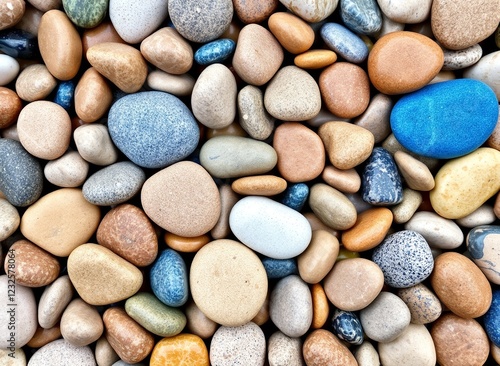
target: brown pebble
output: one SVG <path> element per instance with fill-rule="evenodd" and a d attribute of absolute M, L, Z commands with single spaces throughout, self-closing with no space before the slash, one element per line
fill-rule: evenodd
<path fill-rule="evenodd" d="M 104 21 L 96 27 L 84 30 L 82 37 L 83 54 L 86 56 L 88 49 L 94 45 L 100 43 L 109 42 L 126 43 L 119 35 L 115 29 L 111 21 Z"/>
<path fill-rule="evenodd" d="M 28 347 L 35 348 L 40 348 L 49 343 L 61 337 L 61 333 L 59 325 L 57 325 L 47 329 L 38 326 L 36 331 L 34 335 L 31 339 L 27 344 Z"/>
<path fill-rule="evenodd" d="M 273 196 L 283 192 L 287 187 L 287 181 L 283 178 L 271 175 L 262 175 L 260 176 L 253 176 L 245 177 L 237 179 L 232 183 L 231 188 L 237 193 L 243 195 L 266 196 Z"/>
<path fill-rule="evenodd" d="M 359 214 L 355 225 L 342 233 L 342 243 L 346 249 L 356 252 L 366 251 L 375 247 L 382 242 L 391 227 L 393 220 L 393 215 L 390 209 L 383 207 L 369 209 Z"/>
<path fill-rule="evenodd" d="M 298 67 L 305 69 L 320 69 L 328 66 L 334 63 L 337 59 L 337 55 L 333 51 L 327 50 L 319 50 L 310 50 L 298 55 L 294 59 L 294 64 Z"/>
<path fill-rule="evenodd" d="M 75 89 L 74 98 L 75 109 L 78 116 L 83 122 L 88 123 L 94 122 L 103 117 L 108 110 L 112 103 L 113 99 L 112 91 L 105 79 L 95 68 L 92 67 L 87 69 L 80 79 Z"/>
<path fill-rule="evenodd" d="M 267 322 L 270 318 L 269 307 L 269 294 L 264 302 L 264 303 L 257 314 L 251 321 L 256 324 L 256 325 L 261 326 Z"/>
<path fill-rule="evenodd" d="M 14 124 L 15 123 L 20 112 L 22 107 L 22 103 L 20 98 L 15 92 L 8 88 L 4 87 L 0 87 L 0 129 L 4 129 Z"/>
<path fill-rule="evenodd" d="M 172 233 L 167 232 L 164 236 L 164 240 L 169 247 L 179 252 L 185 252 L 192 253 L 196 252 L 200 249 L 211 240 L 209 235 L 206 234 L 194 237 L 182 237 Z"/>
<path fill-rule="evenodd" d="M 339 169 L 331 165 L 325 167 L 322 174 L 322 178 L 327 184 L 340 191 L 346 193 L 354 193 L 358 192 L 361 186 L 361 178 L 357 171 L 353 168 L 345 170 Z"/>
<path fill-rule="evenodd" d="M 309 245 L 304 252 L 299 255 L 297 259 L 297 263 L 300 276 L 305 282 L 312 284 L 319 283 L 330 271 L 333 267 L 338 255 L 340 245 L 338 239 L 330 233 L 324 230 L 314 230 L 312 233 L 312 237 Z"/>
<path fill-rule="evenodd" d="M 317 329 L 308 335 L 303 345 L 303 356 L 307 366 L 341 365 L 344 366 L 357 366 L 358 364 L 354 356 L 344 344 L 334 335 L 330 332 L 324 329 Z"/>
<path fill-rule="evenodd" d="M 218 220 L 216 224 L 210 233 L 213 239 L 222 239 L 227 237 L 231 231 L 229 225 L 229 218 L 230 212 L 232 208 L 240 198 L 231 188 L 231 186 L 227 184 L 219 185 L 219 193 L 221 205 L 221 212 Z"/>
<path fill-rule="evenodd" d="M 297 54 L 305 52 L 314 44 L 315 34 L 310 25 L 297 16 L 290 13 L 282 12 L 276 12 L 269 17 L 268 24 L 269 29 L 285 49 L 292 54 Z"/>
<path fill-rule="evenodd" d="M 242 22 L 246 24 L 255 23 L 260 23 L 267 19 L 274 11 L 277 7 L 280 2 L 277 0 L 233 0 L 234 11 L 238 17 Z"/>
<path fill-rule="evenodd" d="M 44 99 L 53 91 L 57 84 L 57 80 L 54 78 L 45 65 L 41 64 L 34 64 L 23 69 L 17 78 L 15 85 L 17 95 L 22 99 L 29 102 Z"/>
<path fill-rule="evenodd" d="M 320 283 L 312 284 L 311 291 L 312 300 L 313 308 L 313 317 L 311 327 L 314 329 L 318 329 L 323 327 L 328 319 L 329 311 L 329 303 L 325 291 Z"/>
<path fill-rule="evenodd" d="M 21 29 L 26 31 L 36 36 L 38 35 L 38 31 L 40 20 L 44 13 L 33 6 L 28 2 L 25 7 L 25 11 L 20 21 L 16 24 L 15 28 Z"/>
<path fill-rule="evenodd" d="M 0 30 L 6 29 L 11 27 L 18 23 L 21 19 L 25 11 L 25 0 L 0 0 Z"/>
<path fill-rule="evenodd" d="M 219 325 L 212 320 L 206 317 L 206 316 L 198 307 L 192 300 L 188 302 L 185 308 L 185 312 L 187 320 L 187 324 L 186 326 L 190 333 L 194 334 L 204 339 L 212 337 Z"/>

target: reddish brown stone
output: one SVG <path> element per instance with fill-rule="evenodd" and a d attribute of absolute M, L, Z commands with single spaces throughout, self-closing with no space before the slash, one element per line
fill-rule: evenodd
<path fill-rule="evenodd" d="M 272 14 L 279 4 L 279 0 L 233 0 L 233 4 L 235 12 L 238 17 L 242 22 L 247 24 L 252 23 L 260 23 L 268 18 Z"/>
<path fill-rule="evenodd" d="M 321 366 L 328 365 L 357 366 L 358 364 L 355 358 L 348 348 L 342 344 L 338 338 L 329 331 L 323 329 L 319 329 L 313 331 L 306 339 L 303 345 L 303 355 L 307 366 Z"/>
<path fill-rule="evenodd" d="M 20 98 L 15 92 L 8 88 L 4 87 L 0 87 L 0 129 L 6 128 L 10 126 L 15 123 L 20 112 L 22 108 L 22 103 Z"/>

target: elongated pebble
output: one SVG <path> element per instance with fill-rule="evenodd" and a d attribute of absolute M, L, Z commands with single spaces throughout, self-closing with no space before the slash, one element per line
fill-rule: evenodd
<path fill-rule="evenodd" d="M 281 193 L 285 190 L 287 186 L 287 182 L 283 178 L 271 175 L 263 175 L 259 176 L 244 177 L 237 179 L 232 183 L 231 188 L 237 193 L 243 195 L 268 196 L 272 196 Z"/>
<path fill-rule="evenodd" d="M 317 49 L 307 51 L 298 55 L 294 59 L 294 64 L 298 67 L 305 69 L 320 69 L 328 66 L 334 63 L 337 59 L 337 55 L 333 51 L 329 50 L 322 50 Z"/>
<path fill-rule="evenodd" d="M 194 60 L 200 65 L 208 65 L 216 63 L 221 63 L 225 61 L 235 50 L 236 44 L 232 39 L 223 38 L 205 44 L 197 50 L 194 54 Z"/>
<path fill-rule="evenodd" d="M 313 284 L 318 283 L 328 274 L 333 267 L 338 255 L 340 246 L 338 239 L 330 233 L 324 230 L 313 230 L 311 241 L 306 249 L 297 259 L 298 268 L 300 276 L 305 282 Z"/>
<path fill-rule="evenodd" d="M 458 225 L 467 228 L 473 228 L 478 226 L 491 224 L 497 219 L 494 212 L 494 208 L 488 204 L 484 204 L 470 214 L 460 219 L 454 220 Z"/>
<path fill-rule="evenodd" d="M 266 140 L 271 134 L 273 132 L 275 119 L 267 112 L 264 106 L 264 99 L 262 91 L 259 88 L 252 85 L 247 85 L 238 92 L 237 100 L 239 123 L 244 130 L 253 138 L 259 140 Z"/>
<path fill-rule="evenodd" d="M 396 205 L 391 207 L 391 211 L 393 212 L 394 222 L 400 224 L 405 223 L 410 220 L 421 204 L 423 200 L 422 195 L 419 191 L 416 191 L 409 188 L 403 188 L 403 198 L 402 202 Z"/>
<path fill-rule="evenodd" d="M 239 196 L 234 192 L 228 184 L 223 184 L 218 187 L 221 205 L 221 212 L 218 220 L 214 227 L 212 228 L 211 233 L 213 239 L 221 239 L 226 238 L 230 231 L 229 221 L 229 217 L 231 210 L 235 203 L 239 200 Z"/>
<path fill-rule="evenodd" d="M 55 326 L 59 321 L 64 310 L 71 300 L 74 293 L 74 289 L 68 275 L 63 275 L 57 279 L 51 284 L 46 287 L 45 288 L 39 301 L 38 310 L 38 322 L 42 328 L 49 329 Z"/>
<path fill-rule="evenodd" d="M 426 240 L 430 247 L 441 249 L 454 249 L 459 247 L 464 241 L 464 236 L 460 227 L 452 220 L 444 218 L 433 212 L 420 211 L 415 213 L 409 221 L 405 225 L 405 229 L 415 231 L 421 234 Z"/>
<path fill-rule="evenodd" d="M 381 243 L 387 234 L 393 222 L 393 214 L 388 208 L 382 207 L 368 209 L 359 214 L 353 227 L 343 232 L 341 241 L 345 248 L 355 252 L 359 252 L 371 249 Z"/>
<path fill-rule="evenodd" d="M 343 57 L 346 61 L 358 64 L 366 60 L 368 56 L 368 48 L 359 36 L 352 32 L 347 28 L 340 24 L 328 22 L 321 27 L 320 35 L 330 49 L 332 49 L 339 56 Z"/>
<path fill-rule="evenodd" d="M 161 70 L 154 70 L 149 73 L 147 79 L 147 84 L 150 88 L 154 90 L 166 92 L 172 94 L 176 96 L 185 96 L 190 95 L 193 89 L 195 84 L 195 80 L 190 74 L 186 74 L 176 75 L 167 73 Z"/>

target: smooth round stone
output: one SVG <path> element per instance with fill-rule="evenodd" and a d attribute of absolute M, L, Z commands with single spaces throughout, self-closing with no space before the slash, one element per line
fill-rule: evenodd
<path fill-rule="evenodd" d="M 25 11 L 25 2 L 21 0 L 17 0 L 13 1 L 2 0 L 0 3 L 0 14 L 2 14 L 0 17 L 0 30 L 12 27 L 20 21 Z"/>
<path fill-rule="evenodd" d="M 491 87 L 495 93 L 498 100 L 500 100 L 500 78 L 498 75 L 500 55 L 500 51 L 496 51 L 486 55 L 483 57 L 474 65 L 465 70 L 463 74 L 464 77 L 479 80 L 485 83 Z"/>
<path fill-rule="evenodd" d="M 321 50 L 310 50 L 305 52 L 298 55 L 294 58 L 294 64 L 298 67 L 305 69 L 320 69 L 328 66 L 334 63 L 337 59 L 337 55 L 333 51 L 329 50 Z"/>
<path fill-rule="evenodd" d="M 95 358 L 98 365 L 111 365 L 121 359 L 119 357 L 116 353 L 107 340 L 105 336 L 103 336 L 96 342 L 95 351 Z"/>
<path fill-rule="evenodd" d="M 382 93 L 391 95 L 411 92 L 421 88 L 431 81 L 438 73 L 443 65 L 444 58 L 442 49 L 433 41 L 429 38 L 414 32 L 402 31 L 387 34 L 379 39 L 375 44 L 368 58 L 368 74 L 373 85 Z M 387 58 L 391 60 L 390 65 L 386 62 Z"/>
<path fill-rule="evenodd" d="M 282 12 L 276 12 L 269 17 L 268 24 L 269 29 L 285 49 L 292 54 L 298 54 L 306 51 L 311 47 L 314 42 L 315 34 L 311 26 L 297 16 L 290 13 Z"/>
<path fill-rule="evenodd" d="M 327 231 L 319 229 L 312 231 L 312 238 L 306 250 L 297 257 L 298 270 L 301 278 L 306 282 L 312 284 L 319 283 L 331 271 L 339 253 L 339 242 L 337 238 Z"/>
<path fill-rule="evenodd" d="M 455 221 L 459 226 L 467 228 L 473 228 L 477 226 L 484 225 L 488 225 L 493 223 L 497 218 L 494 211 L 494 207 L 485 203 L 476 210 L 470 214 L 462 218 Z"/>
<path fill-rule="evenodd" d="M 41 366 L 45 365 L 64 366 L 68 364 L 77 365 L 95 366 L 97 365 L 92 351 L 89 346 L 79 347 L 73 345 L 64 339 L 58 339 L 47 344 L 35 352 L 30 359 L 28 363 L 29 366 Z"/>
<path fill-rule="evenodd" d="M 74 292 L 73 287 L 68 275 L 65 275 L 58 278 L 44 289 L 38 305 L 38 322 L 42 328 L 49 329 L 55 326 L 59 322 L 63 312 L 71 300 Z"/>
<path fill-rule="evenodd" d="M 354 366 L 358 364 L 355 358 L 349 349 L 334 335 L 330 332 L 324 329 L 317 329 L 310 333 L 305 340 L 303 346 L 303 355 L 306 365 L 310 366 L 335 365 Z"/>
<path fill-rule="evenodd" d="M 205 339 L 212 337 L 219 325 L 207 317 L 198 307 L 194 302 L 195 301 L 190 300 L 187 304 L 185 308 L 185 313 L 187 320 L 187 330 L 195 335 Z"/>
<path fill-rule="evenodd" d="M 160 253 L 150 270 L 150 282 L 152 290 L 158 299 L 163 303 L 171 307 L 178 307 L 183 305 L 187 302 L 189 289 L 188 288 L 188 278 L 186 266 L 183 258 L 175 251 L 171 249 L 166 249 Z"/>
<path fill-rule="evenodd" d="M 75 83 L 73 80 L 61 81 L 55 91 L 55 96 L 53 100 L 54 102 L 62 107 L 67 111 L 71 109 L 73 105 L 75 89 Z"/>
<path fill-rule="evenodd" d="M 432 326 L 431 335 L 435 346 L 438 364 L 443 366 L 456 365 L 460 364 L 465 365 L 484 365 L 488 358 L 490 350 L 489 340 L 485 331 L 479 322 L 473 319 L 464 319 L 454 314 L 448 313 L 438 319 Z"/>
<path fill-rule="evenodd" d="M 149 293 L 142 292 L 135 295 L 128 299 L 125 304 L 125 310 L 129 316 L 150 332 L 161 337 L 171 337 L 180 333 L 186 325 L 186 317 L 182 311 L 165 305 L 153 295 Z"/>
<path fill-rule="evenodd" d="M 459 247 L 464 241 L 464 236 L 460 227 L 452 220 L 446 219 L 433 212 L 423 211 L 415 213 L 409 221 L 405 225 L 405 229 L 417 232 L 423 236 L 429 245 L 430 247 L 440 249 L 454 249 Z"/>
<path fill-rule="evenodd" d="M 144 212 L 139 208 L 130 204 L 125 203 L 110 210 L 104 217 L 100 223 L 96 235 L 97 243 L 111 250 L 134 265 L 141 267 L 151 264 L 156 258 L 158 251 L 158 240 L 157 235 L 153 226 Z"/>
<path fill-rule="evenodd" d="M 145 3 L 135 2 L 129 2 L 125 0 L 109 0 L 109 13 L 110 19 L 117 32 L 123 40 L 130 44 L 139 43 L 156 30 L 167 17 L 168 11 L 167 4 L 167 0 L 156 0 Z"/>
<path fill-rule="evenodd" d="M 396 22 L 412 24 L 424 22 L 428 17 L 431 10 L 432 0 L 413 0 L 402 2 L 393 2 L 389 0 L 377 0 L 378 5 L 383 13 L 390 19 Z"/>
<path fill-rule="evenodd" d="M 243 195 L 270 196 L 276 195 L 283 192 L 287 186 L 287 182 L 283 178 L 271 175 L 262 175 L 258 176 L 245 177 L 237 179 L 232 183 L 231 188 L 237 193 Z"/>
<path fill-rule="evenodd" d="M 306 184 L 302 183 L 298 183 L 296 184 L 289 185 L 282 195 L 280 202 L 281 203 L 297 211 L 301 211 L 305 204 L 308 198 L 309 192 L 309 188 Z"/>
<path fill-rule="evenodd" d="M 209 319 L 226 326 L 239 326 L 245 324 L 255 317 L 265 302 L 268 286 L 266 271 L 261 261 L 252 250 L 235 241 L 224 239 L 214 241 L 201 248 L 196 254 L 192 262 L 189 275 L 191 293 L 194 301 L 199 308 Z M 228 298 L 233 300 L 227 303 Z"/>
<path fill-rule="evenodd" d="M 196 252 L 211 240 L 210 236 L 208 234 L 204 234 L 196 237 L 184 237 L 173 234 L 168 232 L 164 234 L 164 239 L 167 246 L 179 252 Z"/>
<path fill-rule="evenodd" d="M 93 28 L 100 24 L 104 18 L 108 9 L 109 0 L 95 0 L 83 3 L 76 0 L 62 0 L 62 4 L 67 15 L 72 22 L 79 27 L 86 28 Z"/>
<path fill-rule="evenodd" d="M 360 37 L 342 25 L 335 23 L 327 22 L 321 28 L 320 33 L 321 37 L 328 47 L 334 51 L 339 56 L 352 63 L 357 64 L 364 62 L 368 56 L 368 48 Z"/>
<path fill-rule="evenodd" d="M 146 80 L 147 74 L 147 64 L 139 50 L 129 45 L 115 42 L 102 42 L 94 45 L 87 50 L 86 56 L 89 62 L 98 72 L 109 80 L 114 84 L 122 91 L 126 93 L 134 93 L 140 90 Z"/>
<path fill-rule="evenodd" d="M 15 349 L 12 353 L 11 351 L 7 349 L 3 350 L 4 349 L 0 350 L 0 361 L 3 365 L 8 366 L 26 366 L 27 364 L 26 357 L 25 353 L 22 348 L 19 349 Z"/>
<path fill-rule="evenodd" d="M 341 241 L 345 248 L 352 251 L 357 252 L 365 251 L 374 248 L 382 242 L 388 233 L 393 221 L 393 214 L 388 208 L 382 207 L 369 209 L 359 214 L 353 227 L 343 232 Z"/>
<path fill-rule="evenodd" d="M 20 112 L 22 108 L 22 102 L 17 93 L 12 90 L 5 87 L 0 87 L 0 128 L 4 129 L 5 128 L 9 127 L 15 123 Z M 1 61 L 1 56 L 4 55 L 0 55 L 0 63 Z"/>
<path fill-rule="evenodd" d="M 33 336 L 37 328 L 37 324 L 36 313 L 37 311 L 35 298 L 32 290 L 19 284 L 15 283 L 15 274 L 9 273 L 10 274 L 0 276 L 0 292 L 1 298 L 0 307 L 1 311 L 0 316 L 0 330 L 2 337 L 0 344 L 1 349 L 7 349 L 11 352 L 26 345 Z M 9 258 L 9 253 L 7 253 L 7 258 Z"/>
<path fill-rule="evenodd" d="M 65 12 L 54 9 L 46 12 L 41 19 L 38 31 L 38 43 L 41 55 L 45 64 L 52 75 L 59 80 L 69 80 L 76 76 L 80 67 L 82 56 L 82 45 L 80 37 L 76 28 L 68 17 Z"/>
<path fill-rule="evenodd" d="M 500 265 L 500 256 L 498 253 L 498 240 L 500 233 L 500 226 L 492 225 L 483 225 L 472 228 L 467 235 L 466 243 L 468 251 L 470 254 L 471 258 L 484 274 L 488 280 L 494 284 L 500 284 L 500 272 L 496 269 L 497 265 Z"/>
<path fill-rule="evenodd" d="M 274 119 L 266 110 L 264 106 L 264 99 L 262 91 L 259 88 L 252 85 L 247 85 L 238 92 L 237 101 L 238 113 L 239 117 L 238 121 L 241 126 L 249 135 L 251 137 L 258 140 L 265 140 L 270 136 L 274 129 Z"/>
<path fill-rule="evenodd" d="M 481 59 L 482 54 L 482 50 L 481 45 L 477 44 L 469 47 L 465 49 L 459 50 L 444 50 L 444 62 L 442 70 L 457 70 L 465 68 L 475 64 Z"/>
<path fill-rule="evenodd" d="M 98 207 L 86 201 L 80 189 L 72 188 L 63 188 L 50 192 L 41 198 L 26 210 L 21 219 L 20 229 L 25 238 L 52 254 L 57 256 L 66 257 L 77 247 L 82 244 L 87 242 L 96 230 L 100 220 L 100 211 Z M 64 215 L 60 214 L 64 211 Z"/>
<path fill-rule="evenodd" d="M 364 331 L 369 338 L 377 342 L 386 343 L 394 340 L 407 328 L 410 323 L 411 317 L 410 311 L 406 305 L 399 297 L 392 293 L 383 291 L 378 296 L 378 297 L 365 308 L 360 311 L 360 320 Z"/>
<path fill-rule="evenodd" d="M 409 188 L 420 191 L 429 191 L 433 189 L 435 185 L 434 177 L 426 165 L 403 151 L 397 151 L 394 155 L 394 159 L 398 167 L 401 174 Z"/>
<path fill-rule="evenodd" d="M 397 294 L 409 308 L 411 315 L 411 323 L 416 324 L 428 324 L 433 322 L 441 316 L 442 308 L 440 301 L 432 291 L 422 283 L 421 283 L 408 288 L 398 290 Z"/>
<path fill-rule="evenodd" d="M 196 51 L 194 55 L 194 60 L 200 65 L 210 65 L 216 63 L 221 63 L 228 59 L 235 49 L 236 43 L 232 39 L 226 38 L 222 38 L 205 44 Z"/>
<path fill-rule="evenodd" d="M 60 328 L 63 338 L 73 345 L 79 347 L 86 346 L 95 341 L 102 335 L 104 329 L 101 317 L 96 308 L 86 303 L 80 299 L 75 299 L 66 308 L 62 315 Z"/>
<path fill-rule="evenodd" d="M 20 216 L 18 211 L 9 201 L 4 198 L 0 198 L 0 241 L 4 240 L 11 236 L 18 228 L 20 223 Z"/>
<path fill-rule="evenodd" d="M 312 285 L 311 290 L 312 301 L 313 307 L 313 317 L 312 321 L 311 328 L 318 329 L 323 327 L 327 321 L 329 314 L 329 302 L 325 292 L 321 284 L 317 283 Z"/>
<path fill-rule="evenodd" d="M 483 319 L 484 323 L 484 327 L 488 337 L 495 346 L 499 348 L 500 340 L 500 333 L 499 329 L 500 319 L 500 290 L 494 290 L 492 297 L 492 302 L 490 307 L 486 313 Z"/>
<path fill-rule="evenodd" d="M 297 266 L 296 262 L 294 258 L 288 259 L 280 259 L 268 258 L 266 257 L 262 259 L 262 263 L 265 269 L 268 279 L 280 279 L 292 274 L 297 274 L 298 272 Z"/>
<path fill-rule="evenodd" d="M 279 259 L 286 259 L 294 257 L 303 252 L 309 244 L 311 237 L 311 229 L 307 220 L 298 212 L 284 205 L 265 197 L 253 196 L 248 196 L 237 202 L 233 207 L 230 214 L 229 221 L 230 227 L 234 235 L 243 243 L 257 252 L 272 258 Z"/>
<path fill-rule="evenodd" d="M 186 96 L 190 95 L 193 89 L 195 84 L 195 80 L 190 74 L 186 74 L 178 75 L 169 74 L 160 70 L 156 70 L 149 73 L 147 79 L 147 86 L 154 90 L 161 91 L 172 94 L 179 97 L 182 96 Z"/>
<path fill-rule="evenodd" d="M 44 64 L 34 64 L 28 66 L 20 72 L 16 80 L 15 87 L 16 92 L 20 98 L 28 102 L 30 102 L 43 99 L 49 96 L 56 86 L 57 82 Z"/>
<path fill-rule="evenodd" d="M 15 279 L 18 284 L 28 287 L 40 287 L 45 286 L 51 283 L 58 277 L 60 270 L 59 262 L 51 255 L 42 249 L 26 240 L 23 239 L 16 242 L 10 247 L 5 259 L 4 265 L 5 273 L 15 273 Z"/>
<path fill-rule="evenodd" d="M 173 366 L 181 364 L 188 360 L 194 364 L 202 366 L 209 366 L 209 356 L 207 348 L 205 344 L 201 338 L 192 334 L 180 334 L 176 336 L 165 338 L 157 342 L 152 352 L 149 365 L 152 366 Z"/>
<path fill-rule="evenodd" d="M 324 280 L 324 287 L 327 297 L 334 306 L 342 310 L 349 311 L 358 311 L 368 306 L 379 294 L 384 284 L 383 274 L 379 266 L 370 260 L 363 258 L 347 258 L 337 262 L 331 271 Z M 353 292 L 353 288 L 359 289 Z"/>
<path fill-rule="evenodd" d="M 359 34 L 372 35 L 377 33 L 382 28 L 382 16 L 377 4 L 377 0 L 340 0 L 340 14 L 344 24 L 354 32 Z"/>
<path fill-rule="evenodd" d="M 302 356 L 302 341 L 298 338 L 292 338 L 287 336 L 281 332 L 277 331 L 271 335 L 268 341 L 268 360 L 270 366 L 278 366 L 282 365 L 297 366 L 302 366 L 304 363 Z"/>
<path fill-rule="evenodd" d="M 321 21 L 325 19 L 333 13 L 336 8 L 338 4 L 338 0 L 328 1 L 330 0 L 316 0 L 309 2 L 304 2 L 293 0 L 280 0 L 280 3 L 286 7 L 290 11 L 296 15 L 300 17 L 306 21 L 312 23 L 316 23 Z"/>
<path fill-rule="evenodd" d="M 234 205 L 240 198 L 231 188 L 229 184 L 223 184 L 219 186 L 219 193 L 221 204 L 221 210 L 219 218 L 216 224 L 212 229 L 210 233 L 213 239 L 223 239 L 227 237 L 230 233 L 229 220 L 230 211 Z"/>
<path fill-rule="evenodd" d="M 104 77 L 94 68 L 92 67 L 87 69 L 80 79 L 76 87 L 74 95 L 75 100 L 74 103 L 75 109 L 78 116 L 81 120 L 87 123 L 95 122 L 105 115 L 112 103 L 113 97 L 112 91 Z"/>
<path fill-rule="evenodd" d="M 203 43 L 214 40 L 223 34 L 229 26 L 233 15 L 233 3 L 229 0 L 202 0 L 194 2 L 186 2 L 182 0 L 168 0 L 168 12 L 171 20 L 174 26 L 181 35 L 188 40 L 194 42 Z"/>
<path fill-rule="evenodd" d="M 500 187 L 500 175 L 498 174 L 500 162 L 500 155 L 499 151 L 491 148 L 480 148 L 469 154 L 459 158 L 451 160 L 444 164 L 435 176 L 436 187 L 430 192 L 430 200 L 432 207 L 440 216 L 450 219 L 458 219 L 466 216 L 473 212 L 491 197 L 497 193 Z M 460 185 L 453 184 L 453 182 L 460 182 Z"/>
<path fill-rule="evenodd" d="M 482 41 L 494 33 L 500 20 L 500 14 L 498 11 L 498 2 L 495 0 L 486 0 L 476 3 L 463 0 L 457 1 L 452 4 L 442 0 L 432 2 L 431 19 L 432 32 L 441 45 L 449 49 L 456 50 L 464 49 Z"/>
<path fill-rule="evenodd" d="M 475 318 L 485 314 L 491 305 L 492 297 L 492 290 L 490 284 L 485 276 L 473 261 L 461 254 L 454 252 L 445 252 L 437 257 L 435 261 L 435 268 L 430 278 L 432 287 L 438 297 L 447 308 L 457 315 L 463 318 Z"/>
<path fill-rule="evenodd" d="M 93 28 L 87 29 L 84 30 L 82 36 L 82 42 L 83 52 L 85 56 L 88 49 L 94 45 L 100 43 L 107 42 L 111 42 L 126 43 L 118 34 L 110 20 L 105 20 L 97 26 Z"/>
<path fill-rule="evenodd" d="M 373 96 L 368 106 L 363 114 L 362 114 L 354 120 L 354 124 L 358 126 L 366 129 L 374 134 L 375 143 L 381 143 L 390 133 L 390 114 L 393 104 L 392 100 L 389 96 L 379 93 Z"/>
<path fill-rule="evenodd" d="M 143 276 L 140 270 L 108 249 L 99 245 L 89 243 L 81 245 L 72 251 L 68 259 L 68 274 L 77 292 L 84 301 L 92 305 L 108 305 L 128 298 L 137 292 L 143 284 Z"/>
<path fill-rule="evenodd" d="M 457 79 L 427 86 L 418 91 L 402 97 L 395 105 L 391 113 L 391 126 L 396 139 L 406 148 L 414 153 L 429 157 L 441 159 L 449 159 L 465 155 L 475 150 L 485 142 L 494 130 L 498 117 L 498 104 L 496 96 L 487 85 L 479 81 L 468 79 Z M 453 116 L 443 115 L 442 111 L 450 108 L 454 110 Z M 421 144 L 421 140 L 434 141 L 426 145 Z M 434 140 L 430 140 L 430 136 L 440 136 Z M 407 119 L 411 117 L 411 126 Z M 453 130 L 449 127 L 453 125 Z"/>
<path fill-rule="evenodd" d="M 41 328 L 43 327 L 38 326 L 34 336 L 32 338 L 27 344 L 28 347 L 36 348 L 40 348 L 49 343 L 57 339 L 61 338 L 61 332 L 60 327 L 57 325 L 53 327 L 48 329 Z"/>
<path fill-rule="evenodd" d="M 373 345 L 368 341 L 364 341 L 360 346 L 355 349 L 353 353 L 359 365 L 364 366 L 373 366 L 380 365 L 380 359 L 377 351 Z"/>
<path fill-rule="evenodd" d="M 14 58 L 27 59 L 31 59 L 39 57 L 39 50 L 36 36 L 24 30 L 11 28 L 0 31 L 0 51 Z"/>
<path fill-rule="evenodd" d="M 423 236 L 415 231 L 407 230 L 403 230 L 387 236 L 381 244 L 375 248 L 371 259 L 379 266 L 384 274 L 385 283 L 390 286 L 396 288 L 406 288 L 418 284 L 427 278 L 432 272 L 434 265 L 434 261 L 431 250 L 427 242 Z"/>
<path fill-rule="evenodd" d="M 261 86 L 268 82 L 276 73 L 282 64 L 284 57 L 283 49 L 272 33 L 265 28 L 257 24 L 249 24 L 241 29 L 232 62 L 233 68 L 241 79 L 250 85 Z"/>
<path fill-rule="evenodd" d="M 112 141 L 107 126 L 95 123 L 93 124 L 85 124 L 78 127 L 74 130 L 73 136 L 79 155 L 86 161 L 95 165 L 104 166 L 110 165 L 116 162 L 118 158 L 118 150 Z"/>
<path fill-rule="evenodd" d="M 414 214 L 420 206 L 423 200 L 421 193 L 408 188 L 403 189 L 403 199 L 401 203 L 390 208 L 393 214 L 394 222 L 398 224 L 403 224 L 409 221 Z"/>
<path fill-rule="evenodd" d="M 355 313 L 336 309 L 333 316 L 332 321 L 332 326 L 333 332 L 337 337 L 346 342 L 350 344 L 359 345 L 363 343 L 363 330 L 360 321 Z"/>
<path fill-rule="evenodd" d="M 127 314 L 123 308 L 117 307 L 110 307 L 103 314 L 103 319 L 106 338 L 112 347 L 116 352 L 122 361 L 132 364 L 140 362 L 150 354 L 155 344 L 153 335 L 146 330 L 131 318 Z"/>
<path fill-rule="evenodd" d="M 241 21 L 246 24 L 253 23 L 260 23 L 268 18 L 272 14 L 279 4 L 279 0 L 268 0 L 264 1 L 258 0 L 234 0 L 233 2 L 234 10 L 236 14 Z"/>

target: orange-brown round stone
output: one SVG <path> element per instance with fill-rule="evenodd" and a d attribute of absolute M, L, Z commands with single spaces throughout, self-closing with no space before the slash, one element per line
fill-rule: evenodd
<path fill-rule="evenodd" d="M 196 252 L 200 249 L 211 240 L 209 235 L 206 234 L 194 237 L 185 237 L 179 236 L 175 234 L 167 232 L 164 236 L 164 240 L 169 247 L 177 251 L 182 252 Z"/>
<path fill-rule="evenodd" d="M 8 88 L 4 87 L 0 87 L 0 129 L 6 128 L 12 125 L 16 121 L 19 114 L 22 108 L 22 104 L 21 100 L 17 94 L 12 90 Z"/>
<path fill-rule="evenodd" d="M 337 60 L 337 56 L 334 51 L 317 49 L 318 50 L 310 50 L 298 55 L 294 59 L 294 64 L 298 67 L 305 69 L 318 69 L 323 68 L 332 64 Z"/>
<path fill-rule="evenodd" d="M 366 210 L 358 215 L 355 225 L 342 233 L 342 243 L 346 249 L 357 252 L 365 251 L 373 248 L 382 242 L 391 227 L 393 219 L 393 215 L 391 210 L 385 207 L 379 207 Z"/>
<path fill-rule="evenodd" d="M 233 0 L 234 11 L 238 17 L 242 22 L 246 24 L 255 23 L 260 23 L 266 19 L 272 14 L 279 4 L 279 0 Z M 222 38 L 225 38 L 223 34 Z"/>
<path fill-rule="evenodd" d="M 28 347 L 37 348 L 42 347 L 52 341 L 60 338 L 61 336 L 60 326 L 58 325 L 46 329 L 38 326 L 36 331 L 32 338 L 27 344 Z"/>
<path fill-rule="evenodd" d="M 195 335 L 185 333 L 172 337 L 164 338 L 157 343 L 153 350 L 149 365 L 152 366 L 170 366 L 185 365 L 208 366 L 210 365 L 208 351 L 205 344 L 201 338 Z"/>
<path fill-rule="evenodd" d="M 95 68 L 91 67 L 85 71 L 78 83 L 75 90 L 74 99 L 76 113 L 81 120 L 86 123 L 95 122 L 107 112 L 112 103 L 113 97 L 111 89 L 104 78 Z"/>
<path fill-rule="evenodd" d="M 357 366 L 358 364 L 354 356 L 346 346 L 334 335 L 330 332 L 324 329 L 317 329 L 308 335 L 303 345 L 303 356 L 307 366 L 341 365 L 344 366 Z"/>
<path fill-rule="evenodd" d="M 306 51 L 314 44 L 315 34 L 311 26 L 299 17 L 291 13 L 281 12 L 276 12 L 269 17 L 268 22 L 268 26 L 270 30 L 284 48 L 289 52 L 293 54 L 298 54 Z"/>

